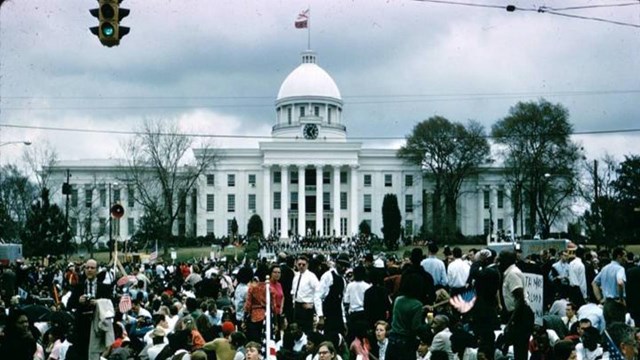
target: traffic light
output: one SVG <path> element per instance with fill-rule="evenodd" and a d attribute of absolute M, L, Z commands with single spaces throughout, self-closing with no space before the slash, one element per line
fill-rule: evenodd
<path fill-rule="evenodd" d="M 120 8 L 120 4 L 123 0 L 98 0 L 99 5 L 99 9 L 91 9 L 90 14 L 99 19 L 99 26 L 91 27 L 90 31 L 99 38 L 101 43 L 105 46 L 110 47 L 118 45 L 122 37 L 129 33 L 129 27 L 120 26 L 120 21 L 130 13 L 129 9 Z"/>

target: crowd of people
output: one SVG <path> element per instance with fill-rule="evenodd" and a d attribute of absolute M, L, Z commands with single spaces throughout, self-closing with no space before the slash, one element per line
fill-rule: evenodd
<path fill-rule="evenodd" d="M 441 249 L 434 242 L 400 254 L 368 253 L 366 243 L 341 241 L 320 243 L 297 239 L 293 244 L 263 243 L 276 257 L 237 262 L 205 259 L 174 263 L 157 262 L 144 264 L 137 262 L 99 264 L 95 259 L 72 263 L 48 261 L 21 262 L 3 267 L 0 276 L 0 358 L 10 353 L 12 359 L 65 360 L 88 359 L 215 359 L 224 360 L 261 359 L 311 360 L 542 359 L 636 359 L 638 351 L 638 331 L 634 324 L 640 324 L 640 268 L 635 257 L 623 248 L 597 251 L 571 244 L 565 249 L 550 249 L 524 257 L 517 249 L 496 253 L 489 249 L 473 249 L 465 253 L 459 247 Z M 536 316 L 529 303 L 524 273 L 540 274 L 544 280 L 543 317 Z"/>

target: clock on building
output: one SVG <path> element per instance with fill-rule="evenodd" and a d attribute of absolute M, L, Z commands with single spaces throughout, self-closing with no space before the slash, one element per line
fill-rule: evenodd
<path fill-rule="evenodd" d="M 319 133 L 317 125 L 313 124 L 306 124 L 303 130 L 303 134 L 306 139 L 316 139 Z"/>

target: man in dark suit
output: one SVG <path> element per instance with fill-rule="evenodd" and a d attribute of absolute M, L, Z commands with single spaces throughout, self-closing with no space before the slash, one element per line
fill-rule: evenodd
<path fill-rule="evenodd" d="M 111 299 L 113 292 L 112 284 L 104 284 L 104 279 L 99 279 L 97 268 L 97 262 L 92 259 L 88 259 L 84 265 L 84 276 L 74 288 L 68 301 L 68 308 L 75 311 L 75 331 L 76 337 L 73 342 L 73 346 L 69 351 L 80 359 L 84 359 L 88 357 L 89 340 L 92 320 L 94 315 L 96 299 L 106 298 Z"/>
<path fill-rule="evenodd" d="M 291 256 L 283 252 L 278 255 L 278 262 L 280 263 L 281 275 L 280 282 L 283 290 L 284 296 L 283 312 L 285 316 L 288 323 L 293 322 L 293 298 L 291 294 L 291 290 L 293 286 L 293 279 L 295 275 L 293 268 L 295 259 Z"/>

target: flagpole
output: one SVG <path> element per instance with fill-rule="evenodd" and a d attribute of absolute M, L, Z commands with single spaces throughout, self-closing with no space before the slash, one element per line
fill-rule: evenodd
<path fill-rule="evenodd" d="M 266 358 L 269 359 L 270 353 L 270 346 L 269 348 L 271 337 L 271 301 L 270 296 L 271 298 L 270 291 L 270 276 L 266 276 L 265 284 L 266 283 L 265 289 L 266 291 L 266 304 L 265 325 L 266 327 L 265 332 L 266 342 L 265 340 L 266 346 Z"/>
<path fill-rule="evenodd" d="M 307 20 L 308 24 L 307 28 L 308 32 L 308 50 L 311 50 L 310 42 L 311 40 L 310 29 L 311 31 L 310 11 L 310 6 L 309 4 L 308 11 L 308 16 Z"/>

